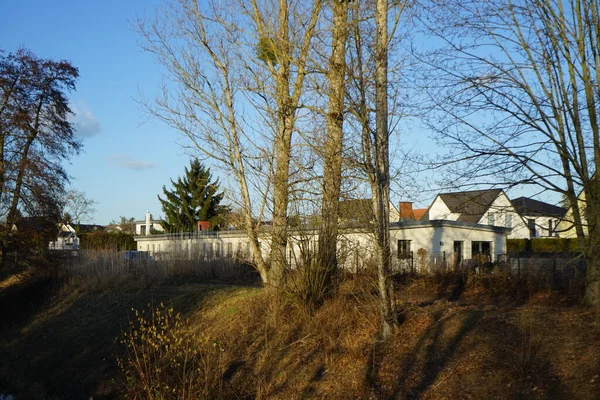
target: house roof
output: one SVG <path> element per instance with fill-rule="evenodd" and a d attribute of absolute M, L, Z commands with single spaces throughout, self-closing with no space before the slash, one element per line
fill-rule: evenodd
<path fill-rule="evenodd" d="M 465 228 L 475 230 L 488 231 L 505 234 L 509 234 L 512 228 L 510 228 L 495 226 L 479 224 L 461 221 L 443 220 L 424 220 L 420 221 L 408 220 L 407 221 L 395 222 L 390 224 L 390 229 L 416 229 L 426 227 L 454 227 Z"/>
<path fill-rule="evenodd" d="M 471 223 L 477 223 L 489 208 L 497 197 L 503 192 L 502 189 L 488 189 L 486 190 L 480 190 L 451 193 L 443 193 L 438 195 L 452 213 L 456 213 L 461 214 L 456 221 Z"/>
<path fill-rule="evenodd" d="M 428 210 L 428 208 L 425 208 L 421 209 L 412 209 L 415 220 L 421 220 Z"/>
<path fill-rule="evenodd" d="M 567 212 L 566 208 L 561 207 L 526 197 L 520 197 L 511 201 L 511 203 L 518 213 L 522 216 L 550 216 L 559 218 L 563 218 Z"/>
<path fill-rule="evenodd" d="M 80 225 L 75 225 L 79 230 L 80 233 L 85 233 L 105 230 L 105 227 L 101 225 L 89 224 L 78 224 Z"/>
<path fill-rule="evenodd" d="M 66 238 L 70 237 L 75 236 L 75 233 L 70 231 L 60 231 L 57 236 L 57 237 L 62 238 Z"/>
<path fill-rule="evenodd" d="M 364 223 L 369 223 L 374 220 L 373 203 L 371 199 L 348 199 L 339 201 L 339 218 L 348 221 L 354 221 Z"/>

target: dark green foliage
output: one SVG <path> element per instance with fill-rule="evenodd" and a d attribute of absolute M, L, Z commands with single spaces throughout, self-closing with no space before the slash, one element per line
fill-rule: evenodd
<path fill-rule="evenodd" d="M 579 247 L 577 239 L 557 238 L 535 238 L 531 239 L 507 239 L 507 248 L 508 254 L 527 253 L 579 253 L 582 251 Z"/>
<path fill-rule="evenodd" d="M 123 232 L 112 232 L 99 231 L 95 232 L 85 233 L 79 235 L 80 243 L 80 248 L 84 250 L 115 250 L 119 251 L 126 250 L 136 250 L 137 247 L 133 235 Z"/>
<path fill-rule="evenodd" d="M 197 230 L 197 221 L 211 221 L 211 227 L 218 228 L 223 222 L 223 217 L 230 211 L 228 207 L 220 205 L 224 195 L 219 189 L 219 179 L 213 181 L 210 169 L 203 166 L 197 158 L 190 161 L 190 167 L 185 169 L 185 174 L 183 178 L 179 177 L 175 183 L 172 179 L 172 190 L 168 190 L 163 186 L 164 199 L 158 196 L 165 214 L 165 219 L 161 223 L 166 232 L 189 232 Z"/>

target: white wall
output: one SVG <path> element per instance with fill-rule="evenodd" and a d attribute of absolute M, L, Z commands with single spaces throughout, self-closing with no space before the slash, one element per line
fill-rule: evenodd
<path fill-rule="evenodd" d="M 524 216 L 524 220 L 527 225 L 529 219 L 535 220 L 535 237 L 557 237 L 556 233 L 558 228 L 557 225 L 562 221 L 554 217 L 546 216 L 538 216 Z M 550 232 L 550 221 L 552 221 L 552 232 Z"/>
<path fill-rule="evenodd" d="M 454 242 L 457 241 L 463 242 L 463 259 L 471 259 L 472 241 L 490 242 L 490 252 L 495 262 L 500 254 L 506 254 L 506 241 L 503 234 L 488 229 L 482 228 L 451 226 L 440 226 L 438 227 L 414 227 L 395 230 L 391 231 L 392 241 L 392 248 L 395 249 L 394 256 L 397 256 L 397 240 L 411 240 L 411 249 L 416 257 L 418 249 L 422 248 L 426 250 L 429 254 L 441 256 L 445 253 L 447 258 L 454 253 Z"/>
<path fill-rule="evenodd" d="M 432 203 L 428 211 L 430 220 L 446 220 L 455 221 L 459 218 L 460 214 L 458 213 L 452 213 L 447 206 L 439 196 L 437 196 Z"/>
<path fill-rule="evenodd" d="M 493 226 L 508 227 L 513 229 L 507 237 L 511 239 L 515 238 L 529 238 L 529 230 L 526 223 L 520 215 L 515 210 L 512 204 L 506 195 L 502 192 L 494 201 L 490 206 L 487 212 L 482 217 L 478 223 L 484 225 L 489 225 L 490 223 L 489 218 L 492 213 L 494 221 Z M 506 216 L 509 215 L 512 226 L 507 226 Z"/>
<path fill-rule="evenodd" d="M 163 232 L 164 230 L 162 226 L 159 221 L 152 221 L 150 225 L 153 230 L 157 232 Z M 140 235 L 142 235 L 141 230 L 142 232 L 142 227 L 143 227 L 147 226 L 145 222 L 136 222 L 135 234 L 139 236 Z"/>

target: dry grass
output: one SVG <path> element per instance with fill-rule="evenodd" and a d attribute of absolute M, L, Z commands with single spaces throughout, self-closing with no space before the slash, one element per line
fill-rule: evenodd
<path fill-rule="evenodd" d="M 566 300 L 563 293 L 523 282 L 513 282 L 499 274 L 475 276 L 446 274 L 423 278 L 400 277 L 396 293 L 404 316 L 400 329 L 389 342 L 377 342 L 379 316 L 374 277 L 367 274 L 346 276 L 335 296 L 310 312 L 291 295 L 267 289 L 199 284 L 182 276 L 194 276 L 195 270 L 165 275 L 147 268 L 149 279 L 159 279 L 151 285 L 134 285 L 135 279 L 147 279 L 132 272 L 132 282 L 94 283 L 103 272 L 102 267 L 81 282 L 92 282 L 89 287 L 105 289 L 65 291 L 35 309 L 27 309 L 27 319 L 16 318 L 2 334 L 6 341 L 0 348 L 0 386 L 26 398 L 70 397 L 151 398 L 140 384 L 140 348 L 149 354 L 151 342 L 161 349 L 152 355 L 153 365 L 161 369 L 153 381 L 182 391 L 178 383 L 194 381 L 186 396 L 164 394 L 163 398 L 288 399 L 315 398 L 415 399 L 548 398 L 600 398 L 600 348 L 591 344 L 600 342 L 600 318 L 597 311 L 583 309 Z M 141 323 L 130 309 L 148 310 L 147 303 L 167 305 L 157 314 L 147 314 Z M 160 327 L 143 343 L 133 336 L 140 327 Z M 180 368 L 182 357 L 193 361 L 197 372 L 191 375 Z M 131 368 L 117 369 L 116 358 L 120 358 Z M 179 338 L 182 347 L 170 347 Z"/>
<path fill-rule="evenodd" d="M 180 279 L 196 282 L 201 282 L 256 283 L 256 275 L 253 271 L 252 267 L 232 259 L 204 260 L 171 260 L 157 261 L 149 259 L 126 260 L 123 252 L 111 251 L 81 251 L 74 257 L 68 259 L 63 264 L 56 279 L 61 279 L 69 289 L 75 287 L 83 289 L 100 291 L 120 287 L 142 287 L 163 282 L 167 280 Z"/>

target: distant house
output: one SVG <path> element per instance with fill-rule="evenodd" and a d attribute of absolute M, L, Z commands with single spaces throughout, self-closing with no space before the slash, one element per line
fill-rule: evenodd
<path fill-rule="evenodd" d="M 74 228 L 70 224 L 60 223 L 58 228 L 58 232 L 55 240 L 49 242 L 48 247 L 51 250 L 78 250 L 80 247 L 80 241 Z"/>
<path fill-rule="evenodd" d="M 507 238 L 530 238 L 530 230 L 522 217 L 517 211 L 502 189 L 489 189 L 470 191 L 438 194 L 421 220 L 444 220 L 455 221 L 473 224 L 510 228 L 511 231 Z"/>
<path fill-rule="evenodd" d="M 152 234 L 154 232 L 164 232 L 164 229 L 161 224 L 161 220 L 156 220 L 152 219 L 152 216 L 148 210 L 145 215 L 145 220 L 135 221 L 135 236 L 143 236 Z"/>
<path fill-rule="evenodd" d="M 558 226 L 565 216 L 568 209 L 525 197 L 520 197 L 510 201 L 515 209 L 527 223 L 530 237 L 559 237 L 559 232 Z"/>

